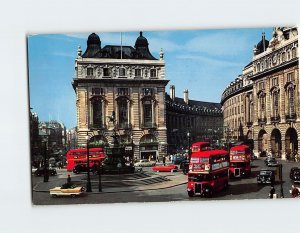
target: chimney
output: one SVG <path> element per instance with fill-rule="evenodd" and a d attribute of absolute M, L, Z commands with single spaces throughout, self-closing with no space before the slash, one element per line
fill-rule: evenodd
<path fill-rule="evenodd" d="M 174 102 L 175 98 L 175 86 L 174 85 L 170 85 L 170 97 Z"/>
<path fill-rule="evenodd" d="M 188 95 L 188 89 L 185 89 L 184 92 L 184 101 L 187 105 L 189 100 Z"/>

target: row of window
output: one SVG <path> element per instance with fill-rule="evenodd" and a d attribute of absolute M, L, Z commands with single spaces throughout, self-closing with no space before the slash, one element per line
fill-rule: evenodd
<path fill-rule="evenodd" d="M 266 69 L 271 68 L 271 67 L 286 61 L 288 61 L 296 57 L 297 55 L 297 50 L 295 46 L 290 52 L 290 50 L 286 52 L 285 51 L 283 52 L 279 55 L 275 55 L 272 57 L 266 59 L 266 61 L 258 62 L 254 68 L 254 72 L 258 72 L 263 71 Z"/>
<path fill-rule="evenodd" d="M 90 122 L 94 128 L 100 128 L 104 127 L 105 123 L 105 102 L 100 99 L 93 99 L 91 102 L 91 117 Z M 124 98 L 119 98 L 117 101 L 117 110 L 116 115 L 114 120 L 117 125 L 121 128 L 126 128 L 130 126 L 129 115 L 130 111 L 129 102 L 127 98 L 123 97 Z M 154 127 L 154 102 L 152 101 L 143 101 L 142 106 L 142 112 L 143 126 L 148 128 L 150 127 Z"/>
<path fill-rule="evenodd" d="M 288 87 L 286 91 L 287 107 L 287 113 L 290 117 L 295 115 L 295 92 L 294 88 L 292 86 Z M 279 112 L 279 100 L 280 96 L 279 91 L 275 91 L 271 93 L 271 101 L 272 103 L 270 107 L 271 112 L 273 117 L 277 117 L 280 115 Z M 266 97 L 265 93 L 261 93 L 258 98 L 258 118 L 263 119 L 265 120 L 267 107 L 266 106 Z M 243 107 L 243 105 L 240 106 L 226 109 L 224 112 L 224 117 L 233 116 L 237 114 L 242 113 Z M 247 116 L 249 123 L 251 120 L 251 116 L 253 112 L 253 104 L 249 103 L 248 106 Z M 241 112 L 240 110 L 241 107 Z"/>
<path fill-rule="evenodd" d="M 129 96 L 130 94 L 129 88 L 117 88 L 117 95 L 120 96 Z M 154 88 L 143 88 L 142 91 L 142 95 L 145 96 L 153 96 L 155 92 L 154 93 Z M 101 87 L 99 88 L 92 88 L 92 95 L 105 95 L 105 91 L 103 87 L 102 89 Z"/>
<path fill-rule="evenodd" d="M 134 70 L 135 74 L 134 72 L 135 77 L 139 77 L 148 76 L 148 71 L 147 69 L 143 70 L 141 68 L 137 68 L 135 69 Z M 112 69 L 110 68 L 102 68 L 103 70 L 103 77 L 111 77 L 112 75 Z M 118 71 L 118 76 L 121 77 L 126 77 L 127 75 L 127 70 L 124 68 L 119 68 Z M 86 71 L 87 76 L 94 76 L 94 68 L 88 67 Z M 150 69 L 150 77 L 152 78 L 156 78 L 157 76 L 157 70 L 155 69 Z M 131 74 L 128 75 L 131 76 Z"/>
<path fill-rule="evenodd" d="M 286 82 L 290 82 L 295 81 L 295 76 L 294 72 L 290 72 L 292 73 L 288 73 L 286 76 Z M 279 82 L 278 81 L 278 77 L 273 77 L 275 78 L 272 78 L 270 83 L 270 87 L 278 86 Z M 265 88 L 265 83 L 266 82 L 262 81 L 258 83 L 258 90 L 264 90 Z"/>

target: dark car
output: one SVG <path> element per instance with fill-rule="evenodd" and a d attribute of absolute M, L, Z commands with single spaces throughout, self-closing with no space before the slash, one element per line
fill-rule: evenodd
<path fill-rule="evenodd" d="M 186 159 L 182 156 L 175 156 L 173 159 L 173 163 L 178 165 L 183 161 Z"/>
<path fill-rule="evenodd" d="M 297 183 L 295 182 L 299 182 L 300 184 L 300 168 L 296 167 L 292 167 L 294 168 L 291 168 L 290 173 L 290 178 L 293 182 Z"/>
<path fill-rule="evenodd" d="M 266 165 L 270 167 L 274 167 L 278 166 L 278 161 L 274 158 L 270 158 L 267 162 L 267 164 Z"/>
<path fill-rule="evenodd" d="M 274 170 L 262 169 L 257 176 L 257 183 L 260 184 L 266 184 L 266 183 L 270 184 L 274 184 L 275 180 L 275 172 Z"/>
<path fill-rule="evenodd" d="M 88 168 L 87 164 L 77 164 L 73 169 L 73 173 L 78 174 L 88 172 Z M 95 165 L 89 167 L 90 172 L 95 173 L 97 170 L 97 166 Z"/>
<path fill-rule="evenodd" d="M 44 167 L 41 167 L 37 169 L 34 173 L 35 176 L 44 176 L 45 172 L 45 171 Z M 54 176 L 57 175 L 56 169 L 50 168 L 48 168 L 48 173 L 50 176 Z"/>
<path fill-rule="evenodd" d="M 180 164 L 180 169 L 182 169 L 183 173 L 183 174 L 187 174 L 189 170 L 189 160 L 183 160 Z"/>

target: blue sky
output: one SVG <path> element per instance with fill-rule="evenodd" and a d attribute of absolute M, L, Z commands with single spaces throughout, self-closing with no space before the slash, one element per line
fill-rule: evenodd
<path fill-rule="evenodd" d="M 244 66 L 252 60 L 253 48 L 261 39 L 262 31 L 266 32 L 266 38 L 270 40 L 272 33 L 272 28 L 204 30 L 161 31 L 153 32 L 144 31 L 143 35 L 148 39 L 150 51 L 154 57 L 159 58 L 159 50 L 163 48 L 166 67 L 166 79 L 170 81 L 165 91 L 169 92 L 169 85 L 175 85 L 176 97 L 183 97 L 183 89 L 189 89 L 189 99 L 213 102 L 220 102 L 221 95 L 225 87 L 241 73 Z M 85 51 L 87 38 L 90 33 L 58 34 L 41 34 L 28 36 L 29 89 L 30 106 L 38 115 L 40 121 L 57 120 L 65 124 L 66 128 L 76 127 L 76 116 L 75 93 L 72 87 L 71 83 L 75 75 L 75 61 L 78 45 Z M 102 48 L 106 45 L 120 45 L 120 32 L 109 33 L 95 32 L 100 36 Z M 122 32 L 123 45 L 133 46 L 140 32 Z"/>

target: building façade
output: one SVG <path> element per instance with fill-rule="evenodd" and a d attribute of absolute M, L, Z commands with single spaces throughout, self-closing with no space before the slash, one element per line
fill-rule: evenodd
<path fill-rule="evenodd" d="M 221 103 L 216 103 L 192 100 L 189 99 L 188 91 L 186 88 L 183 93 L 183 98 L 175 97 L 175 86 L 170 84 L 170 90 L 169 95 L 166 93 L 166 102 L 168 138 L 168 153 L 183 153 L 187 151 L 190 143 L 197 141 L 207 141 L 218 144 L 223 135 L 223 115 Z"/>
<path fill-rule="evenodd" d="M 223 109 L 224 116 L 225 136 L 229 139 L 243 140 L 250 139 L 254 141 L 254 153 L 258 154 L 263 151 L 270 151 L 277 157 L 286 158 L 286 155 L 299 150 L 300 119 L 299 78 L 298 31 L 296 27 L 274 27 L 272 38 L 269 42 L 263 33 L 262 40 L 254 47 L 252 62 L 245 66 L 242 72 L 223 92 L 221 102 Z"/>
<path fill-rule="evenodd" d="M 167 154 L 167 135 L 166 120 L 165 97 L 165 87 L 169 81 L 165 79 L 165 64 L 162 50 L 160 53 L 160 58 L 156 59 L 149 51 L 147 39 L 141 33 L 136 40 L 135 46 L 123 46 L 107 45 L 102 48 L 100 39 L 98 35 L 94 33 L 88 36 L 86 52 L 82 53 L 81 48 L 78 48 L 78 56 L 75 61 L 75 68 L 76 74 L 72 84 L 76 94 L 77 124 L 77 142 L 79 146 L 86 146 L 86 136 L 90 136 L 90 141 L 98 145 L 104 145 L 113 144 L 116 134 L 118 142 L 125 146 L 130 154 L 138 158 L 161 157 Z"/>

